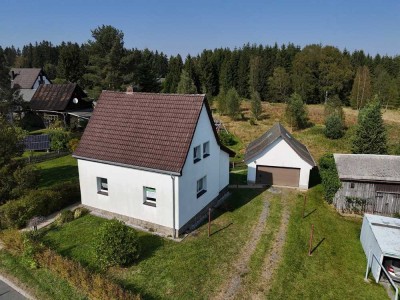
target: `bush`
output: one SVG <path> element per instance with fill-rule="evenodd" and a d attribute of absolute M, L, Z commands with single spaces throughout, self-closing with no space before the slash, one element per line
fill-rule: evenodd
<path fill-rule="evenodd" d="M 101 267 L 106 267 L 118 265 L 119 266 L 126 266 L 134 262 L 139 256 L 139 245 L 136 231 L 126 226 L 123 222 L 114 219 L 104 223 L 99 229 L 96 239 L 95 252 Z"/>
<path fill-rule="evenodd" d="M 325 128 L 324 133 L 326 137 L 332 139 L 336 139 L 341 138 L 344 134 L 344 129 L 343 122 L 339 115 L 334 113 L 334 114 L 329 115 L 326 119 L 325 124 Z"/>
<path fill-rule="evenodd" d="M 21 228 L 27 225 L 27 222 L 35 216 L 46 216 L 59 210 L 80 200 L 79 185 L 73 182 L 68 182 L 55 185 L 50 189 L 33 190 L 19 199 L 10 201 L 0 207 L 0 228 Z"/>
<path fill-rule="evenodd" d="M 54 129 L 49 132 L 51 143 L 51 149 L 58 152 L 61 150 L 67 149 L 67 146 L 70 138 L 70 134 L 69 132 L 62 129 Z"/>
<path fill-rule="evenodd" d="M 58 214 L 56 218 L 56 224 L 60 226 L 63 224 L 67 223 L 73 220 L 74 220 L 74 213 L 72 211 L 68 210 L 64 210 Z"/>
<path fill-rule="evenodd" d="M 88 214 L 90 212 L 87 208 L 83 207 L 79 207 L 74 210 L 74 219 L 77 219 L 83 216 Z"/>
<path fill-rule="evenodd" d="M 35 258 L 36 262 L 41 266 L 47 268 L 69 282 L 73 286 L 78 290 L 87 295 L 88 299 L 124 299 L 128 300 L 141 299 L 140 295 L 136 295 L 130 292 L 125 290 L 102 274 L 96 274 L 89 271 L 77 262 L 61 256 L 54 251 L 49 249 L 47 249 L 36 253 Z"/>
<path fill-rule="evenodd" d="M 302 129 L 307 127 L 311 124 L 309 124 L 308 112 L 306 107 L 300 95 L 296 93 L 294 93 L 290 97 L 286 107 L 285 115 L 289 123 L 290 124 L 297 129 Z"/>
<path fill-rule="evenodd" d="M 218 133 L 219 137 L 219 138 L 222 144 L 226 146 L 231 146 L 236 144 L 237 143 L 233 136 L 233 135 L 230 134 L 223 130 L 222 130 Z"/>
<path fill-rule="evenodd" d="M 331 204 L 336 193 L 341 186 L 341 183 L 339 179 L 334 158 L 332 154 L 326 154 L 322 156 L 319 162 L 319 167 L 322 184 L 324 191 L 324 196 L 326 201 Z"/>
<path fill-rule="evenodd" d="M 80 139 L 74 138 L 70 140 L 69 140 L 68 144 L 68 148 L 70 152 L 74 152 L 78 146 L 79 142 L 79 140 Z"/>

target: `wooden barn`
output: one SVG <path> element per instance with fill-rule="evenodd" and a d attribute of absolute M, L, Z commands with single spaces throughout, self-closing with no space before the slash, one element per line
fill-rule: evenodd
<path fill-rule="evenodd" d="M 337 170 L 342 186 L 337 192 L 334 198 L 333 203 L 337 210 L 344 213 L 368 213 L 384 215 L 392 215 L 396 213 L 400 213 L 400 156 L 363 154 L 334 154 Z"/>

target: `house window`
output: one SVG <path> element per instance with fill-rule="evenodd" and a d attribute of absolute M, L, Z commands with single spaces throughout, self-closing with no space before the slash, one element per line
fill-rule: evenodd
<path fill-rule="evenodd" d="M 197 198 L 198 198 L 204 194 L 207 190 L 207 185 L 206 176 L 203 177 L 197 181 Z"/>
<path fill-rule="evenodd" d="M 193 151 L 193 155 L 194 163 L 196 163 L 200 161 L 201 159 L 201 149 L 200 145 L 198 146 L 196 146 Z"/>
<path fill-rule="evenodd" d="M 355 186 L 354 182 L 351 182 L 350 184 L 350 188 L 354 188 Z"/>
<path fill-rule="evenodd" d="M 108 182 L 107 178 L 105 178 L 97 177 L 97 185 L 98 193 L 101 194 L 108 195 Z"/>
<path fill-rule="evenodd" d="M 204 144 L 203 142 L 203 158 L 205 158 L 209 156 L 210 154 L 209 146 L 209 142 L 205 142 Z"/>
<path fill-rule="evenodd" d="M 156 189 L 154 188 L 148 187 L 144 187 L 144 204 L 156 207 L 156 197 L 157 199 L 156 193 Z"/>

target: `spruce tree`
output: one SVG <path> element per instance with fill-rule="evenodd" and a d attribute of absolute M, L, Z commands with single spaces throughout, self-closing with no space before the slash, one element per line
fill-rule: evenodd
<path fill-rule="evenodd" d="M 177 87 L 177 93 L 182 94 L 196 94 L 197 92 L 196 86 L 195 85 L 193 81 L 189 76 L 188 72 L 184 70 L 182 70 L 182 72 L 180 76 L 180 80 Z"/>
<path fill-rule="evenodd" d="M 255 92 L 253 92 L 251 96 L 251 110 L 253 117 L 257 120 L 259 119 L 262 113 L 262 108 L 261 99 L 259 93 Z"/>
<path fill-rule="evenodd" d="M 358 118 L 358 123 L 354 139 L 353 138 L 352 152 L 356 154 L 387 154 L 387 141 L 386 132 L 383 121 L 381 113 L 381 107 L 379 102 L 376 98 L 375 101 L 368 105 L 360 111 Z"/>
<path fill-rule="evenodd" d="M 227 115 L 234 119 L 235 118 L 237 118 L 240 113 L 240 97 L 236 90 L 234 88 L 230 88 L 232 89 L 229 89 L 226 95 Z"/>
<path fill-rule="evenodd" d="M 306 107 L 300 95 L 296 93 L 293 93 L 289 99 L 288 103 L 286 107 L 286 117 L 291 126 L 297 129 L 302 129 L 307 127 L 309 123 L 308 114 Z"/>

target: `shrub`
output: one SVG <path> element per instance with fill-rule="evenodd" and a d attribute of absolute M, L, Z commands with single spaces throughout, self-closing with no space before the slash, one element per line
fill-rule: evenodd
<path fill-rule="evenodd" d="M 72 211 L 68 210 L 64 210 L 58 214 L 56 218 L 56 224 L 60 226 L 63 224 L 67 223 L 73 220 L 74 220 L 74 213 Z"/>
<path fill-rule="evenodd" d="M 114 219 L 104 223 L 99 229 L 96 240 L 95 251 L 97 257 L 101 267 L 106 267 L 118 265 L 121 266 L 126 266 L 134 262 L 139 256 L 139 247 L 137 235 L 133 229 L 126 226 L 123 222 Z"/>
<path fill-rule="evenodd" d="M 249 124 L 253 126 L 257 124 L 256 121 L 256 119 L 254 118 L 250 118 L 249 120 Z"/>
<path fill-rule="evenodd" d="M 291 96 L 286 107 L 285 115 L 288 121 L 291 125 L 297 129 L 301 129 L 305 128 L 309 125 L 309 121 L 307 109 L 303 102 L 303 101 L 300 95 L 296 93 L 295 93 L 291 95 Z"/>
<path fill-rule="evenodd" d="M 46 249 L 35 254 L 35 259 L 39 264 L 41 266 L 47 268 L 61 277 L 66 280 L 78 290 L 82 291 L 89 299 L 124 299 L 128 300 L 141 299 L 140 295 L 136 295 L 130 292 L 125 290 L 102 274 L 96 274 L 91 272 L 82 266 L 77 262 L 61 256 L 54 251 L 49 249 Z"/>
<path fill-rule="evenodd" d="M 326 154 L 322 156 L 319 162 L 319 167 L 322 184 L 324 191 L 324 196 L 326 201 L 331 204 L 335 195 L 337 191 L 341 186 L 337 171 L 335 162 L 332 154 Z"/>
<path fill-rule="evenodd" d="M 69 141 L 70 137 L 70 133 L 69 132 L 62 129 L 54 129 L 49 132 L 49 133 L 51 141 L 51 149 L 59 152 L 61 150 L 67 149 L 67 145 Z"/>
<path fill-rule="evenodd" d="M 344 129 L 343 122 L 339 115 L 335 113 L 330 115 L 326 118 L 325 124 L 325 128 L 324 133 L 326 137 L 332 139 L 336 139 L 341 138 L 344 134 Z"/>
<path fill-rule="evenodd" d="M 89 210 L 87 208 L 83 207 L 79 207 L 74 210 L 74 219 L 77 219 L 89 213 Z"/>
<path fill-rule="evenodd" d="M 80 139 L 74 138 L 70 140 L 69 140 L 68 144 L 68 148 L 70 152 L 74 152 L 78 146 L 79 142 L 79 140 Z"/>
<path fill-rule="evenodd" d="M 14 229 L 9 229 L 1 231 L 0 232 L 0 240 L 3 242 L 5 249 L 15 255 L 20 255 L 23 253 L 24 249 L 24 242 L 23 238 L 21 234 L 18 230 Z"/>
<path fill-rule="evenodd" d="M 10 201 L 0 207 L 0 228 L 21 228 L 27 225 L 27 222 L 35 216 L 46 216 L 59 210 L 80 200 L 79 185 L 75 182 L 68 182 L 55 185 L 50 189 L 33 190 L 19 199 Z"/>
<path fill-rule="evenodd" d="M 218 133 L 221 143 L 226 146 L 231 146 L 236 144 L 236 140 L 234 139 L 233 135 L 230 134 L 223 130 L 222 130 Z"/>

